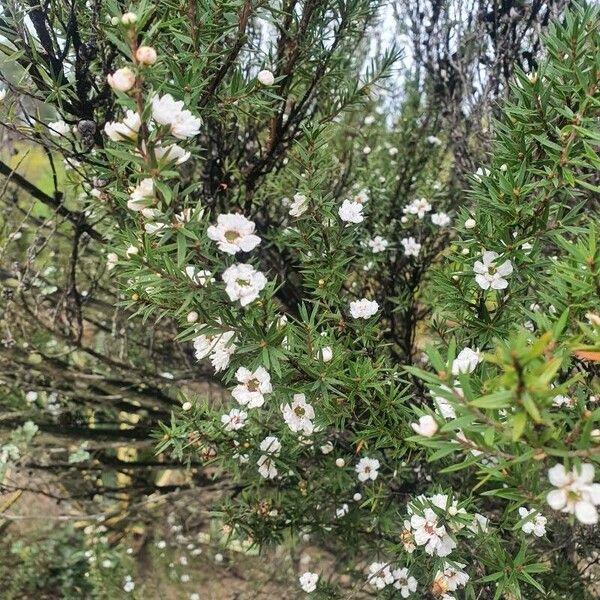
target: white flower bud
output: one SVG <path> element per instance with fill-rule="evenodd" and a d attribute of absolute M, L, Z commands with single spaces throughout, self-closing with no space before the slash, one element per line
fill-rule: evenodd
<path fill-rule="evenodd" d="M 257 74 L 257 79 L 261 84 L 265 86 L 270 86 L 274 84 L 275 78 L 272 72 L 268 70 L 262 70 Z"/>
<path fill-rule="evenodd" d="M 127 248 L 126 253 L 128 257 L 135 255 L 137 255 L 139 252 L 139 248 L 135 246 L 131 245 Z"/>
<path fill-rule="evenodd" d="M 323 362 L 328 362 L 332 360 L 333 354 L 331 347 L 327 346 L 328 347 L 323 347 L 320 352 L 320 357 Z"/>
<path fill-rule="evenodd" d="M 192 407 L 192 403 L 188 401 L 182 405 L 182 409 L 185 411 L 189 411 Z"/>
<path fill-rule="evenodd" d="M 438 425 L 434 418 L 430 415 L 424 415 L 419 418 L 418 423 L 412 423 L 411 426 L 414 431 L 419 435 L 426 437 L 433 437 L 438 429 Z"/>
<path fill-rule="evenodd" d="M 476 221 L 472 218 L 470 218 L 465 221 L 464 226 L 467 229 L 473 229 L 476 225 Z"/>
<path fill-rule="evenodd" d="M 135 13 L 131 12 L 126 12 L 128 13 L 123 14 L 121 18 L 121 22 L 125 25 L 133 25 L 137 20 L 137 16 Z"/>
<path fill-rule="evenodd" d="M 198 321 L 199 316 L 197 312 L 196 311 L 192 311 L 188 313 L 187 318 L 187 322 L 190 323 L 194 323 Z"/>
<path fill-rule="evenodd" d="M 111 88 L 117 91 L 126 92 L 130 90 L 134 86 L 136 77 L 132 70 L 127 67 L 124 67 L 107 76 L 107 80 Z"/>
<path fill-rule="evenodd" d="M 353 495 L 353 500 L 357 502 L 361 500 L 362 499 L 362 495 L 358 492 Z"/>
<path fill-rule="evenodd" d="M 406 224 L 408 221 L 408 217 L 404 216 L 402 217 L 401 218 L 401 223 Z"/>
<path fill-rule="evenodd" d="M 341 468 L 345 466 L 345 462 L 343 458 L 337 458 L 335 462 L 335 465 L 339 468 Z"/>
<path fill-rule="evenodd" d="M 145 65 L 152 65 L 156 62 L 157 58 L 157 54 L 155 49 L 149 46 L 140 46 L 136 52 L 136 58 L 139 63 Z"/>

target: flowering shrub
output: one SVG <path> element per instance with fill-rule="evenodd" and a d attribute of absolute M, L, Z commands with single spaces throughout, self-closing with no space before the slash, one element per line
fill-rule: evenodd
<path fill-rule="evenodd" d="M 74 163 L 68 146 L 85 146 L 83 120 L 78 121 L 79 139 L 64 121 L 49 122 L 49 134 L 68 156 L 74 188 L 85 195 L 88 215 L 108 241 L 107 266 L 123 290 L 120 306 L 152 324 L 170 318 L 198 361 L 208 361 L 232 396 L 224 408 L 183 391 L 182 410 L 160 427 L 158 449 L 183 461 L 195 459 L 234 480 L 236 491 L 217 511 L 233 540 L 265 545 L 305 535 L 330 550 L 352 577 L 353 587 L 386 598 L 583 598 L 586 591 L 576 564 L 592 552 L 597 529 L 600 488 L 594 469 L 600 455 L 600 410 L 597 406 L 600 317 L 597 313 L 600 271 L 597 215 L 600 55 L 597 9 L 576 7 L 551 28 L 544 43 L 547 55 L 529 75 L 518 69 L 495 133 L 491 160 L 472 176 L 465 198 L 437 169 L 449 160 L 438 137 L 422 135 L 432 162 L 422 169 L 422 181 L 395 189 L 395 156 L 413 149 L 395 146 L 386 124 L 342 159 L 337 154 L 356 105 L 378 102 L 368 94 L 388 76 L 394 50 L 364 71 L 364 79 L 340 90 L 352 19 L 369 24 L 371 3 L 304 3 L 300 17 L 290 16 L 288 26 L 312 31 L 304 47 L 280 47 L 278 55 L 237 56 L 254 3 L 226 2 L 223 10 L 242 7 L 236 20 L 239 35 L 221 68 L 239 61 L 232 74 L 207 63 L 218 19 L 207 30 L 169 3 L 157 26 L 155 10 L 144 3 L 124 16 L 109 2 L 101 36 L 119 51 L 99 98 L 107 98 L 104 127 L 90 131 L 95 157 L 85 165 Z M 343 584 L 337 575 L 315 565 L 299 577 L 299 590 L 323 598 L 341 597 Z M 317 92 L 292 76 L 295 68 L 314 69 L 320 83 Z M 316 19 L 330 21 L 331 37 L 320 46 Z M 566 538 L 577 540 L 576 553 L 566 561 L 560 549 Z M 241 130 L 249 134 L 241 146 L 232 140 Z M 365 160 L 352 174 L 351 157 Z M 338 59 L 328 71 L 326 56 Z M 240 149 L 237 161 L 227 147 Z"/>

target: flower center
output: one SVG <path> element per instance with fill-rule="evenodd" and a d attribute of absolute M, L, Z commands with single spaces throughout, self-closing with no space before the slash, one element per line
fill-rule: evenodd
<path fill-rule="evenodd" d="M 300 406 L 296 406 L 294 409 L 294 413 L 299 417 L 303 417 L 305 414 L 305 410 L 304 408 Z"/>
<path fill-rule="evenodd" d="M 229 242 L 233 242 L 239 238 L 240 237 L 239 232 L 238 232 L 234 230 L 227 230 L 229 231 L 225 231 L 224 235 L 225 239 Z"/>
<path fill-rule="evenodd" d="M 426 522 L 424 526 L 424 528 L 425 532 L 429 535 L 433 535 L 435 532 L 435 528 L 434 524 L 430 522 Z"/>
<path fill-rule="evenodd" d="M 246 385 L 247 389 L 251 392 L 255 392 L 259 390 L 259 386 L 260 384 L 258 380 L 254 378 L 254 379 L 249 380 Z"/>

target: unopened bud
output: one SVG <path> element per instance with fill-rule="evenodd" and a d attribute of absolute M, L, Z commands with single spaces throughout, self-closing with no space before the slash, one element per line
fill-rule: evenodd
<path fill-rule="evenodd" d="M 139 63 L 145 65 L 152 65 L 156 62 L 157 58 L 157 54 L 155 49 L 149 46 L 140 46 L 136 52 L 136 58 Z"/>
<path fill-rule="evenodd" d="M 133 25 L 137 20 L 137 16 L 135 13 L 131 12 L 126 12 L 128 13 L 123 14 L 121 18 L 121 22 L 125 25 L 130 26 L 128 25 Z"/>

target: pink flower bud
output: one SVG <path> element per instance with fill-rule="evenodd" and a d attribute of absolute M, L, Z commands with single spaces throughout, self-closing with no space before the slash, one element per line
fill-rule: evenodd
<path fill-rule="evenodd" d="M 157 58 L 157 54 L 155 49 L 149 46 L 140 46 L 136 52 L 136 58 L 139 63 L 145 65 L 152 65 L 156 62 Z"/>

